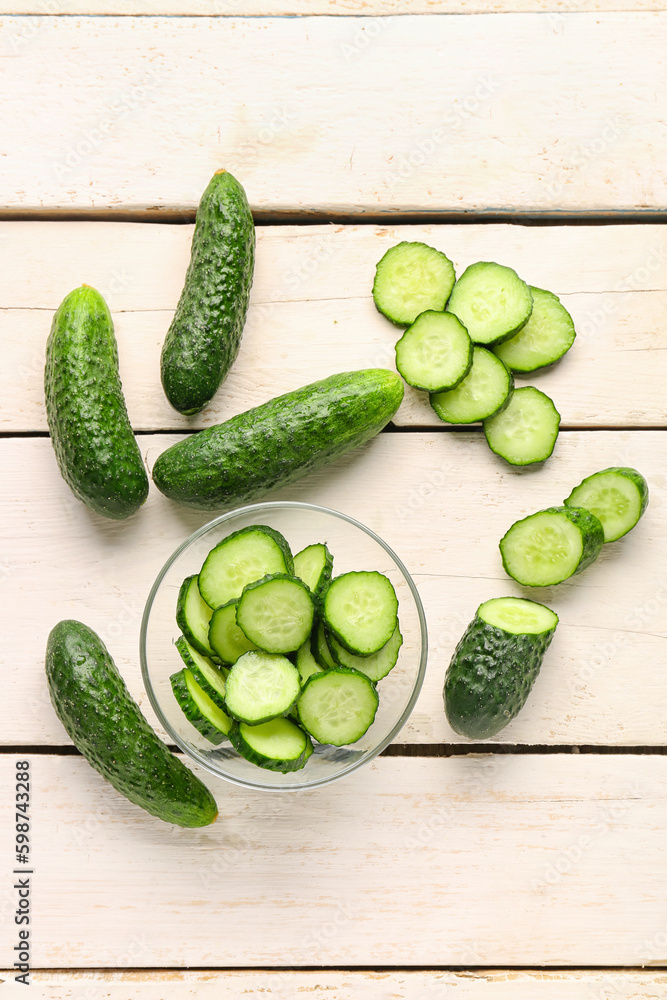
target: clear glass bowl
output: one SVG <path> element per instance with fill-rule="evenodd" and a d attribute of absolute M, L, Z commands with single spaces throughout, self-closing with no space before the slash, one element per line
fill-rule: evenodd
<path fill-rule="evenodd" d="M 240 785 L 258 789 L 280 791 L 311 788 L 338 779 L 372 760 L 396 737 L 412 711 L 423 682 L 427 653 L 427 631 L 422 603 L 410 575 L 396 554 L 371 530 L 340 512 L 299 502 L 269 502 L 248 506 L 226 513 L 196 531 L 177 548 L 158 575 L 146 603 L 141 626 L 140 655 L 144 683 L 153 708 L 168 734 L 191 758 L 212 773 Z M 175 617 L 178 592 L 184 578 L 199 571 L 208 552 L 230 533 L 254 524 L 265 524 L 284 534 L 294 554 L 307 545 L 325 541 L 334 557 L 334 575 L 353 570 L 378 570 L 389 577 L 398 595 L 400 625 L 404 640 L 396 666 L 378 685 L 380 700 L 375 722 L 356 744 L 343 748 L 314 744 L 314 753 L 302 770 L 285 774 L 259 768 L 243 759 L 228 742 L 213 747 L 185 718 L 172 693 L 169 677 L 183 665 L 174 644 L 179 632 Z"/>

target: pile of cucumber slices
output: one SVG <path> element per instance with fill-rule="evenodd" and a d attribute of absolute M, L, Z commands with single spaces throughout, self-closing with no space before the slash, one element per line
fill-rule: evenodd
<path fill-rule="evenodd" d="M 182 634 L 175 644 L 185 666 L 170 677 L 173 693 L 184 714 L 202 736 L 215 745 L 228 738 L 239 754 L 256 766 L 285 773 L 303 768 L 313 752 L 313 741 L 339 747 L 357 742 L 372 725 L 380 702 L 376 685 L 396 664 L 402 643 L 396 594 L 389 578 L 376 571 L 349 572 L 332 579 L 333 558 L 325 543 L 311 544 L 292 557 L 288 542 L 279 532 L 265 525 L 252 525 L 231 534 L 209 552 L 198 574 L 184 579 L 178 596 L 176 620 Z"/>
<path fill-rule="evenodd" d="M 561 418 L 551 398 L 533 386 L 514 389 L 514 374 L 528 374 L 556 363 L 571 347 L 576 336 L 572 318 L 554 293 L 526 284 L 513 269 L 493 262 L 472 263 L 457 280 L 453 264 L 445 254 L 421 242 L 401 242 L 387 251 L 377 265 L 373 296 L 377 309 L 396 325 L 408 327 L 396 345 L 396 367 L 408 384 L 429 392 L 432 407 L 440 419 L 451 424 L 468 424 L 481 421 L 489 448 L 511 464 L 521 466 L 543 461 L 553 453 Z"/>

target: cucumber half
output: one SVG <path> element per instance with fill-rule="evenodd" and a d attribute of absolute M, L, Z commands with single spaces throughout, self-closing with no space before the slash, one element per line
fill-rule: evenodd
<path fill-rule="evenodd" d="M 545 394 L 531 385 L 514 390 L 508 404 L 500 413 L 485 420 L 483 426 L 486 439 L 491 450 L 512 465 L 523 466 L 546 460 L 552 453 L 558 436 L 561 418 L 552 400 Z"/>
<path fill-rule="evenodd" d="M 392 636 L 386 644 L 377 652 L 367 657 L 356 656 L 350 653 L 332 636 L 330 640 L 331 651 L 339 666 L 357 670 L 365 674 L 372 682 L 377 682 L 386 676 L 396 664 L 403 641 L 398 623 Z"/>
<path fill-rule="evenodd" d="M 222 710 L 226 709 L 225 700 L 226 683 L 225 676 L 221 670 L 217 667 L 207 658 L 203 656 L 182 636 L 176 640 L 175 645 L 185 665 L 189 669 L 195 680 L 204 693 Z"/>
<path fill-rule="evenodd" d="M 346 573 L 334 579 L 328 589 L 323 604 L 324 619 L 328 629 L 348 651 L 360 656 L 368 656 L 378 651 L 389 641 L 397 625 L 398 600 L 389 578 L 378 572 L 361 572 Z"/>
<path fill-rule="evenodd" d="M 228 737 L 233 724 L 231 719 L 220 709 L 197 683 L 192 672 L 188 668 L 184 668 L 172 675 L 170 679 L 173 693 L 185 716 L 200 733 L 204 737 L 214 744 L 218 744 Z"/>
<path fill-rule="evenodd" d="M 259 648 L 270 653 L 286 653 L 296 651 L 310 635 L 313 623 L 314 611 L 313 599 L 307 585 L 300 580 L 280 573 L 247 585 L 238 603 L 236 614 L 237 623 L 249 640 Z"/>
<path fill-rule="evenodd" d="M 466 329 L 453 314 L 443 312 L 427 311 L 420 314 L 395 346 L 397 369 L 408 384 L 429 391 L 438 392 L 453 388 L 463 380 L 470 370 L 472 363 L 472 343 Z"/>
<path fill-rule="evenodd" d="M 204 600 L 211 608 L 215 609 L 240 597 L 246 586 L 269 574 L 282 573 L 291 575 L 293 571 L 293 559 L 287 542 L 281 534 L 268 526 L 254 525 L 233 533 L 219 543 L 208 555 L 199 574 L 199 589 Z"/>
<path fill-rule="evenodd" d="M 306 547 L 294 556 L 294 575 L 303 581 L 315 597 L 321 597 L 329 584 L 332 576 L 333 560 L 332 554 L 324 543 L 316 543 Z"/>
<path fill-rule="evenodd" d="M 395 324 L 408 326 L 413 323 L 419 314 L 427 310 L 443 311 L 455 282 L 454 266 L 446 255 L 423 243 L 404 241 L 389 249 L 378 263 L 373 288 L 373 297 L 376 308 Z"/>
<path fill-rule="evenodd" d="M 231 668 L 227 678 L 225 698 L 228 712 L 237 720 L 252 725 L 257 725 L 288 713 L 299 695 L 301 689 L 298 670 L 286 657 L 257 651 L 250 651 L 242 656 Z"/>
<path fill-rule="evenodd" d="M 445 711 L 450 724 L 456 732 L 473 739 L 488 739 L 504 728 L 518 713 L 526 702 L 558 624 L 558 616 L 546 606 L 521 598 L 505 597 L 492 599 L 482 604 L 458 644 L 447 671 L 444 686 Z"/>
<path fill-rule="evenodd" d="M 648 485 L 642 475 L 632 468 L 620 467 L 611 467 L 586 477 L 571 493 L 564 503 L 569 506 L 583 507 L 592 512 L 602 522 L 605 543 L 617 540 L 629 532 L 637 523 L 648 505 Z"/>
<path fill-rule="evenodd" d="M 209 624 L 212 610 L 201 596 L 198 585 L 198 577 L 196 574 L 186 578 L 180 588 L 177 603 L 176 620 L 179 627 L 190 645 L 206 656 L 215 655 L 208 639 Z"/>
<path fill-rule="evenodd" d="M 545 509 L 514 523 L 499 542 L 503 565 L 509 576 L 525 586 L 547 586 L 560 583 L 589 566 L 597 558 L 604 542 L 604 530 L 598 518 L 588 510 L 579 507 L 564 506 Z"/>
<path fill-rule="evenodd" d="M 252 726 L 242 723 L 232 729 L 230 739 L 235 749 L 248 761 L 262 768 L 285 773 L 302 769 L 313 752 L 312 742 L 306 733 L 294 722 L 286 718 L 277 718 L 260 725 Z"/>
<path fill-rule="evenodd" d="M 340 669 L 313 674 L 304 686 L 297 703 L 299 719 L 305 730 L 320 743 L 338 746 L 354 743 L 363 736 L 374 720 L 379 701 L 375 686 L 366 675 L 354 670 Z"/>
<path fill-rule="evenodd" d="M 493 262 L 477 262 L 467 268 L 455 283 L 446 311 L 454 313 L 465 327 L 474 343 L 485 345 L 495 345 L 514 336 L 529 319 L 533 306 L 532 296 L 528 286 L 513 269 Z"/>
<path fill-rule="evenodd" d="M 448 391 L 432 394 L 430 399 L 431 405 L 435 412 L 443 421 L 454 424 L 466 424 L 486 419 L 500 412 L 508 405 L 513 391 L 514 381 L 512 375 L 500 359 L 485 348 L 475 345 L 473 349 L 472 365 L 469 372 L 455 388 Z"/>
<path fill-rule="evenodd" d="M 533 310 L 526 324 L 510 339 L 494 347 L 494 352 L 511 371 L 518 373 L 529 373 L 554 364 L 572 347 L 576 336 L 573 319 L 554 293 L 529 285 L 533 300 Z"/>

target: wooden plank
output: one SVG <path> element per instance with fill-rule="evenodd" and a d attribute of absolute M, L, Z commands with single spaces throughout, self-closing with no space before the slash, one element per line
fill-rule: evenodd
<path fill-rule="evenodd" d="M 270 497 L 314 502 L 352 515 L 378 532 L 408 565 L 424 601 L 429 630 L 429 663 L 423 693 L 398 742 L 425 744 L 463 741 L 445 723 L 441 694 L 445 668 L 466 625 L 483 599 L 510 593 L 536 598 L 535 592 L 515 586 L 501 569 L 496 542 L 514 520 L 561 500 L 584 475 L 613 464 L 637 466 L 649 480 L 652 499 L 647 514 L 629 537 L 605 548 L 595 565 L 571 581 L 536 595 L 559 613 L 562 622 L 525 711 L 498 738 L 499 742 L 535 744 L 663 745 L 667 728 L 667 693 L 661 668 L 667 634 L 667 575 L 661 552 L 666 529 L 664 500 L 667 436 L 660 432 L 563 432 L 554 456 L 540 471 L 511 469 L 489 452 L 479 434 L 383 434 L 361 451 Z M 8 683 L 4 693 L 6 708 L 0 739 L 5 745 L 67 742 L 50 705 L 42 671 L 47 632 L 59 619 L 74 617 L 100 631 L 132 691 L 152 719 L 139 675 L 138 642 L 140 619 L 149 589 L 163 563 L 180 542 L 211 516 L 177 507 L 152 489 L 146 508 L 128 522 L 111 522 L 91 514 L 75 499 L 59 477 L 48 439 L 7 439 L 0 442 L 0 467 L 3 471 L 0 519 L 6 530 L 0 578 L 6 621 L 18 624 L 6 629 L 2 649 Z M 139 438 L 149 465 L 174 438 L 162 435 Z"/>
<path fill-rule="evenodd" d="M 43 355 L 52 313 L 66 293 L 85 280 L 104 292 L 115 315 L 123 381 L 132 423 L 139 431 L 207 426 L 289 390 L 345 368 L 394 365 L 394 345 L 399 332 L 375 310 L 370 293 L 377 260 L 399 240 L 422 240 L 448 252 L 460 272 L 477 259 L 499 260 L 518 270 L 530 283 L 555 290 L 571 311 L 580 335 L 570 355 L 558 366 L 532 378 L 555 399 L 566 426 L 663 426 L 667 420 L 663 388 L 667 381 L 667 232 L 660 225 L 536 227 L 498 225 L 258 227 L 257 265 L 251 307 L 240 354 L 223 388 L 203 414 L 193 419 L 180 416 L 168 405 L 159 381 L 159 352 L 180 292 L 189 254 L 192 226 L 139 224 L 0 222 L 4 264 L 0 277 L 4 362 L 0 380 L 3 402 L 0 429 L 6 431 L 46 430 L 43 400 Z M 439 425 L 424 394 L 410 388 L 395 423 L 408 426 Z"/>
<path fill-rule="evenodd" d="M 409 16 L 360 21 L 353 17 L 241 18 L 5 17 L 0 21 L 5 55 L 3 88 L 20 97 L 5 107 L 3 208 L 7 211 L 192 211 L 213 170 L 224 164 L 244 181 L 253 207 L 264 212 L 375 213 L 379 212 L 490 213 L 590 213 L 659 211 L 663 208 L 667 138 L 655 111 L 662 92 L 661 61 L 667 39 L 666 12 L 582 13 L 570 6 L 565 14 L 481 14 L 474 17 Z M 25 128 L 38 118 L 40 129 Z"/>
<path fill-rule="evenodd" d="M 384 972 L 324 971 L 310 972 L 260 971 L 190 972 L 63 972 L 32 972 L 32 982 L 42 1000 L 126 1000 L 128 993 L 137 1000 L 212 1000 L 233 1000 L 240 996 L 253 1000 L 257 998 L 326 997 L 330 1000 L 384 1000 L 442 1000 L 455 996 L 459 1000 L 607 1000 L 655 1000 L 667 987 L 667 977 L 663 972 L 610 970 L 602 971 L 540 971 L 490 970 L 482 972 L 398 971 Z M 23 996 L 12 981 L 4 983 L 3 996 Z M 0 978 L 10 980 L 13 972 L 0 970 Z"/>
<path fill-rule="evenodd" d="M 210 829 L 190 830 L 168 827 L 113 793 L 82 758 L 45 756 L 30 757 L 33 790 L 32 837 L 34 926 L 32 959 L 37 968 L 132 968 L 348 966 L 479 966 L 594 965 L 665 964 L 666 878 L 664 829 L 667 822 L 667 758 L 663 756 L 524 755 L 439 759 L 380 759 L 341 782 L 293 796 L 256 793 L 206 777 L 221 806 L 221 818 Z M 14 938 L 6 933 L 0 946 L 0 961 L 12 966 Z M 14 757 L 3 755 L 0 766 L 5 788 L 14 775 Z M 0 803 L 4 829 L 14 815 L 9 794 Z M 17 904 L 9 872 L 4 880 L 7 907 Z"/>
<path fill-rule="evenodd" d="M 110 0 L 94 4 L 89 0 L 1 0 L 0 14 L 45 16 L 52 15 L 119 15 L 130 16 L 181 15 L 213 15 L 221 17 L 347 15 L 375 20 L 391 15 L 426 14 L 546 13 L 556 15 L 552 22 L 556 25 L 564 13 L 590 11 L 600 12 L 619 11 L 659 11 L 665 8 L 661 0 L 556 0 L 494 0 L 493 4 L 485 4 L 479 0 L 270 0 L 182 0 Z M 371 39 L 376 32 L 370 27 L 369 34 Z"/>

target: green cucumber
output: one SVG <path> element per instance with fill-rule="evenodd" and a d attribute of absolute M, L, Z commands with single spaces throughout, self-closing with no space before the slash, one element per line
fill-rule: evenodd
<path fill-rule="evenodd" d="M 333 565 L 333 557 L 325 543 L 316 543 L 308 546 L 294 556 L 294 575 L 303 581 L 316 599 L 321 597 L 331 581 Z"/>
<path fill-rule="evenodd" d="M 373 722 L 378 708 L 379 698 L 374 685 L 367 676 L 355 670 L 340 668 L 336 670 L 313 673 L 303 688 L 297 702 L 299 720 L 304 729 L 320 743 L 337 746 L 342 746 L 353 743 L 362 737 Z"/>
<path fill-rule="evenodd" d="M 504 535 L 499 544 L 504 570 L 517 582 L 527 586 L 548 586 L 560 583 L 572 576 L 581 572 L 594 562 L 601 551 L 604 540 L 604 529 L 598 518 L 585 508 L 570 506 L 548 508 L 515 522 Z"/>
<path fill-rule="evenodd" d="M 240 597 L 246 586 L 269 574 L 280 573 L 293 575 L 293 560 L 288 544 L 282 535 L 274 529 L 265 525 L 253 525 L 233 532 L 212 549 L 205 560 L 199 575 L 199 587 L 202 597 L 211 608 L 216 609 Z"/>
<path fill-rule="evenodd" d="M 246 586 L 238 603 L 236 613 L 237 623 L 247 637 L 257 648 L 269 653 L 284 654 L 297 651 L 310 635 L 313 623 L 314 609 L 313 598 L 307 586 L 301 580 L 282 574 L 273 574 Z"/>
<path fill-rule="evenodd" d="M 445 711 L 450 725 L 458 733 L 472 739 L 487 739 L 495 735 L 514 719 L 527 700 L 557 626 L 559 617 L 545 606 L 522 598 L 505 597 L 492 599 L 482 604 L 458 644 L 447 671 L 444 686 Z"/>
<path fill-rule="evenodd" d="M 161 374 L 164 391 L 172 407 L 185 414 L 195 414 L 209 402 L 226 376 L 238 353 L 248 305 L 254 265 L 255 235 L 253 220 L 243 186 L 229 173 L 220 169 L 212 178 L 201 199 L 197 213 L 190 260 L 182 293 L 163 346 L 161 357 Z"/>
<path fill-rule="evenodd" d="M 215 801 L 207 788 L 155 734 L 130 695 L 104 644 L 92 629 L 77 621 L 67 620 L 58 623 L 49 634 L 46 653 L 46 674 L 53 707 L 72 741 L 92 766 L 124 796 L 160 819 L 185 827 L 205 826 L 215 821 L 218 813 Z"/>
<path fill-rule="evenodd" d="M 199 687 L 223 712 L 226 708 L 225 701 L 226 679 L 224 674 L 220 668 L 214 665 L 212 661 L 198 652 L 194 647 L 190 645 L 185 637 L 181 636 L 175 641 L 175 646 L 185 666 L 189 670 Z"/>
<path fill-rule="evenodd" d="M 642 475 L 634 469 L 625 467 L 610 467 L 585 478 L 571 493 L 564 503 L 568 506 L 583 507 L 595 514 L 603 526 L 605 543 L 617 540 L 629 532 L 637 523 L 648 505 L 648 485 Z"/>
<path fill-rule="evenodd" d="M 254 501 L 276 488 L 288 484 L 334 460 L 373 437 L 387 424 L 403 399 L 403 382 L 396 373 L 379 368 L 335 375 L 272 400 L 225 422 L 192 435 L 172 446 L 159 456 L 153 468 L 153 479 L 162 493 L 174 500 L 195 509 L 212 510 Z"/>
<path fill-rule="evenodd" d="M 363 571 L 346 573 L 334 579 L 327 590 L 323 604 L 324 621 L 328 630 L 346 650 L 359 656 L 368 656 L 379 651 L 391 639 L 397 624 L 398 601 L 393 586 L 388 578 L 378 572 Z"/>
<path fill-rule="evenodd" d="M 485 436 L 490 449 L 511 465 L 522 466 L 544 461 L 552 455 L 559 432 L 560 415 L 550 397 L 532 386 L 525 386 L 514 391 L 507 405 L 499 413 L 483 421 Z"/>
<path fill-rule="evenodd" d="M 408 326 L 413 323 L 419 314 L 427 310 L 443 311 L 455 282 L 454 266 L 446 255 L 423 243 L 404 241 L 389 249 L 378 263 L 372 293 L 376 308 L 395 324 Z"/>
<path fill-rule="evenodd" d="M 177 600 L 176 621 L 183 634 L 189 643 L 203 655 L 208 657 L 216 655 L 209 642 L 208 635 L 212 610 L 201 596 L 198 585 L 198 574 L 186 578 L 181 586 Z"/>
<path fill-rule="evenodd" d="M 555 294 L 529 285 L 533 301 L 533 310 L 527 322 L 514 336 L 493 348 L 494 354 L 512 371 L 518 373 L 529 373 L 549 366 L 557 362 L 571 347 L 576 336 L 572 318 Z"/>
<path fill-rule="evenodd" d="M 376 683 L 387 675 L 396 664 L 403 641 L 398 623 L 393 634 L 386 644 L 377 652 L 366 657 L 358 656 L 350 653 L 332 636 L 329 641 L 331 651 L 339 666 L 357 670 L 365 674 L 372 681 Z"/>
<path fill-rule="evenodd" d="M 124 519 L 135 513 L 146 500 L 148 493 L 148 477 L 128 416 L 119 374 L 117 345 L 111 316 L 105 300 L 94 288 L 84 285 L 68 294 L 54 315 L 46 347 L 45 373 L 44 382 L 47 419 L 56 458 L 61 474 L 76 496 L 95 512 L 111 519 Z"/>
<path fill-rule="evenodd" d="M 226 683 L 226 703 L 228 712 L 237 720 L 252 725 L 257 725 L 288 713 L 294 704 L 301 689 L 298 670 L 287 657 L 256 651 L 250 651 L 239 658 L 231 668 Z"/>
<path fill-rule="evenodd" d="M 473 355 L 473 346 L 466 329 L 452 313 L 427 311 L 420 314 L 397 343 L 395 348 L 397 369 L 409 385 L 433 392 L 440 392 L 452 389 L 460 383 L 470 371 Z"/>
<path fill-rule="evenodd" d="M 189 668 L 183 668 L 169 678 L 174 696 L 187 719 L 204 737 L 212 743 L 217 745 L 229 736 L 233 722 L 219 706 L 214 702 L 197 682 L 193 673 Z"/>
<path fill-rule="evenodd" d="M 312 674 L 322 672 L 324 668 L 320 665 L 313 655 L 311 647 L 311 643 L 310 638 L 303 643 L 297 652 L 296 657 L 296 664 L 299 674 L 301 686 L 303 687 Z"/>
<path fill-rule="evenodd" d="M 312 742 L 305 732 L 294 722 L 286 718 L 277 718 L 260 725 L 252 726 L 242 723 L 235 726 L 230 735 L 230 740 L 237 751 L 248 761 L 265 769 L 286 773 L 302 769 L 313 752 Z"/>
<path fill-rule="evenodd" d="M 311 650 L 315 661 L 319 664 L 322 669 L 334 669 L 337 665 L 335 660 L 329 647 L 329 638 L 323 621 L 319 621 L 313 631 L 311 638 Z"/>
<path fill-rule="evenodd" d="M 529 319 L 533 306 L 532 296 L 528 286 L 513 269 L 493 262 L 477 262 L 466 269 L 455 284 L 446 308 L 457 316 L 468 332 L 473 343 L 489 346 L 498 344 L 514 336 Z"/>
<path fill-rule="evenodd" d="M 431 406 L 442 421 L 454 424 L 471 423 L 486 419 L 499 413 L 509 404 L 514 388 L 513 377 L 501 360 L 485 348 L 475 345 L 473 349 L 472 365 L 470 371 L 455 388 L 445 392 L 433 393 L 430 398 Z"/>
<path fill-rule="evenodd" d="M 209 631 L 209 642 L 222 663 L 232 665 L 245 653 L 258 648 L 245 635 L 238 625 L 236 618 L 236 610 L 238 603 L 237 598 L 218 608 L 212 614 Z"/>

